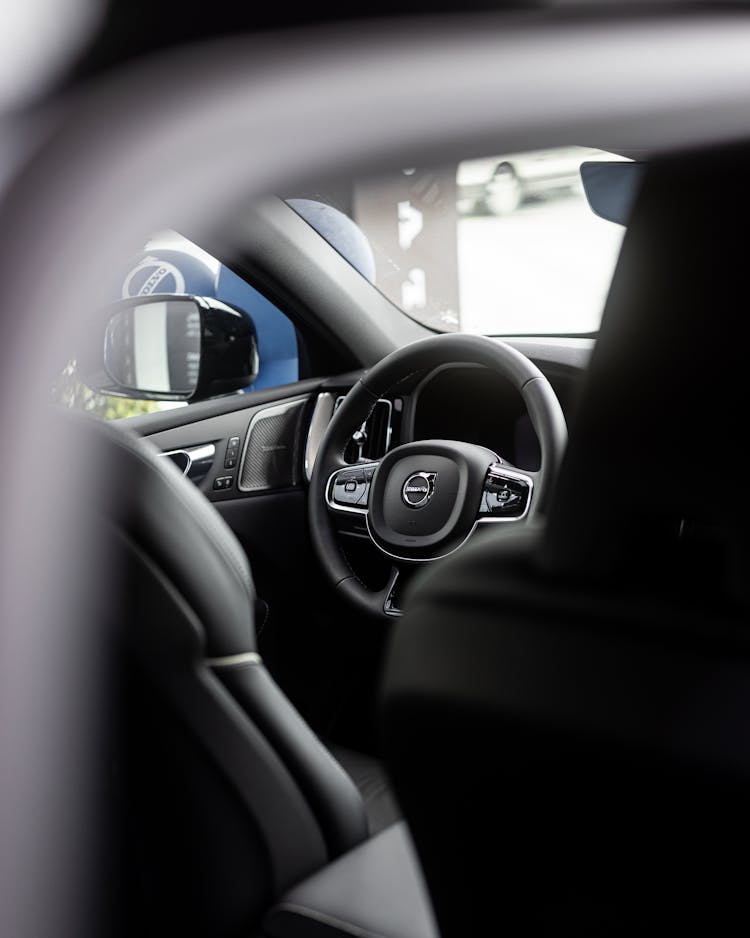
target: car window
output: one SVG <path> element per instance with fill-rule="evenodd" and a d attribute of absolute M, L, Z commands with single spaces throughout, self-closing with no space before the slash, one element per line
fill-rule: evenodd
<path fill-rule="evenodd" d="M 157 294 L 190 294 L 202 297 L 212 297 L 242 312 L 252 320 L 257 337 L 259 368 L 255 382 L 243 390 L 247 392 L 294 382 L 299 378 L 298 349 L 295 329 L 289 318 L 256 289 L 193 242 L 172 230 L 156 234 L 126 266 L 122 281 L 114 292 L 113 300 Z M 83 410 L 106 419 L 116 419 L 189 405 L 182 402 L 139 400 L 103 394 L 89 388 L 82 379 L 78 361 L 72 358 L 64 367 L 53 389 L 53 398 L 64 406 Z"/>
<path fill-rule="evenodd" d="M 338 192 L 310 191 L 309 198 L 329 200 L 353 220 L 365 235 L 374 259 L 371 280 L 399 309 L 436 331 L 460 331 L 492 335 L 575 335 L 596 333 L 624 232 L 623 226 L 599 217 L 589 207 L 582 185 L 580 164 L 591 161 L 622 161 L 626 157 L 596 149 L 572 146 L 528 152 L 494 155 L 435 168 L 410 167 L 389 175 L 354 180 L 348 189 L 339 186 Z M 325 218 L 307 211 L 304 198 L 287 200 L 324 237 L 331 241 Z M 364 275 L 367 262 L 341 251 Z"/>

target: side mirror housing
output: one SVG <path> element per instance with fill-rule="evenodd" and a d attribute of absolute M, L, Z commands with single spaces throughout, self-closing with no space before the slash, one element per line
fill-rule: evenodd
<path fill-rule="evenodd" d="M 89 387 L 103 394 L 145 400 L 193 402 L 240 390 L 252 384 L 257 377 L 259 366 L 258 345 L 254 324 L 246 314 L 212 298 L 188 295 L 155 294 L 124 299 L 106 308 L 103 323 L 102 352 L 101 361 L 92 361 L 81 377 Z"/>

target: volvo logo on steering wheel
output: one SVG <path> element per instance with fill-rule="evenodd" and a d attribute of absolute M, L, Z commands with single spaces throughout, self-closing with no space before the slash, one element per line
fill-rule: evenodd
<path fill-rule="evenodd" d="M 432 497 L 434 490 L 435 480 L 437 473 L 431 472 L 418 472 L 409 476 L 405 482 L 402 489 L 402 500 L 409 508 L 422 508 L 429 502 Z"/>

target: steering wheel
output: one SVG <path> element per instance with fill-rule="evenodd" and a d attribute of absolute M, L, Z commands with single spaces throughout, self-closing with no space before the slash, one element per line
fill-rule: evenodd
<path fill-rule="evenodd" d="M 308 508 L 312 541 L 322 565 L 336 589 L 361 610 L 378 616 L 400 614 L 389 606 L 401 564 L 416 564 L 439 559 L 459 549 L 482 523 L 525 523 L 543 512 L 568 439 L 562 408 L 548 380 L 528 358 L 505 343 L 479 336 L 446 334 L 420 340 L 386 356 L 357 382 L 337 409 L 319 446 L 310 482 Z M 353 434 L 361 427 L 379 399 L 385 397 L 397 385 L 421 371 L 430 371 L 442 364 L 481 364 L 508 378 L 521 395 L 541 448 L 541 463 L 539 471 L 518 470 L 493 451 L 478 445 L 452 440 L 422 440 L 394 447 L 379 460 L 347 464 L 343 456 Z M 385 588 L 371 591 L 356 576 L 341 548 L 334 521 L 336 515 L 354 512 L 364 518 L 371 542 L 394 563 Z"/>

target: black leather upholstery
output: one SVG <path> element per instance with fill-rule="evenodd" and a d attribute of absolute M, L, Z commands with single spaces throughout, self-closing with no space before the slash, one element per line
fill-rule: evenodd
<path fill-rule="evenodd" d="M 102 507 L 134 544 L 138 545 L 179 590 L 201 623 L 206 656 L 215 657 L 255 650 L 255 636 L 252 612 L 255 593 L 250 570 L 242 548 L 205 497 L 186 481 L 171 461 L 162 458 L 152 445 L 125 432 L 115 425 L 77 420 L 70 415 L 71 431 L 78 431 L 96 456 L 96 461 L 108 475 L 107 504 Z"/>
<path fill-rule="evenodd" d="M 333 755 L 356 785 L 363 799 L 368 820 L 368 825 L 371 836 L 380 832 L 402 819 L 403 815 L 395 797 L 390 781 L 383 763 L 366 754 L 335 744 L 328 743 L 328 747 Z"/>
<path fill-rule="evenodd" d="M 247 561 L 233 534 L 206 500 L 154 447 L 117 427 L 73 415 L 61 414 L 107 484 L 98 488 L 103 557 L 109 551 L 120 577 L 108 600 L 109 615 L 126 651 L 122 682 L 129 690 L 121 718 L 127 729 L 128 747 L 114 758 L 141 778 L 139 785 L 125 785 L 123 829 L 126 840 L 137 830 L 138 865 L 123 901 L 139 929 L 194 935 L 249 934 L 270 902 L 291 885 L 368 838 L 366 808 L 355 785 L 278 689 L 256 653 L 253 617 L 254 589 Z M 159 779 L 178 779 L 179 790 L 155 800 L 142 774 L 144 761 L 152 760 Z M 222 857 L 222 838 L 237 845 Z M 231 896 L 226 908 L 215 896 Z"/>
<path fill-rule="evenodd" d="M 438 938 L 433 913 L 406 825 L 402 822 L 393 825 L 288 892 L 264 919 L 263 932 L 268 938 L 340 938 L 347 936 L 374 938 Z"/>
<path fill-rule="evenodd" d="M 252 715 L 254 723 L 279 755 L 309 804 L 320 824 L 330 857 L 337 856 L 366 838 L 369 832 L 366 809 L 359 791 L 347 773 L 315 736 L 275 683 L 266 669 L 258 663 L 240 664 L 215 667 L 215 673 L 244 711 Z"/>

